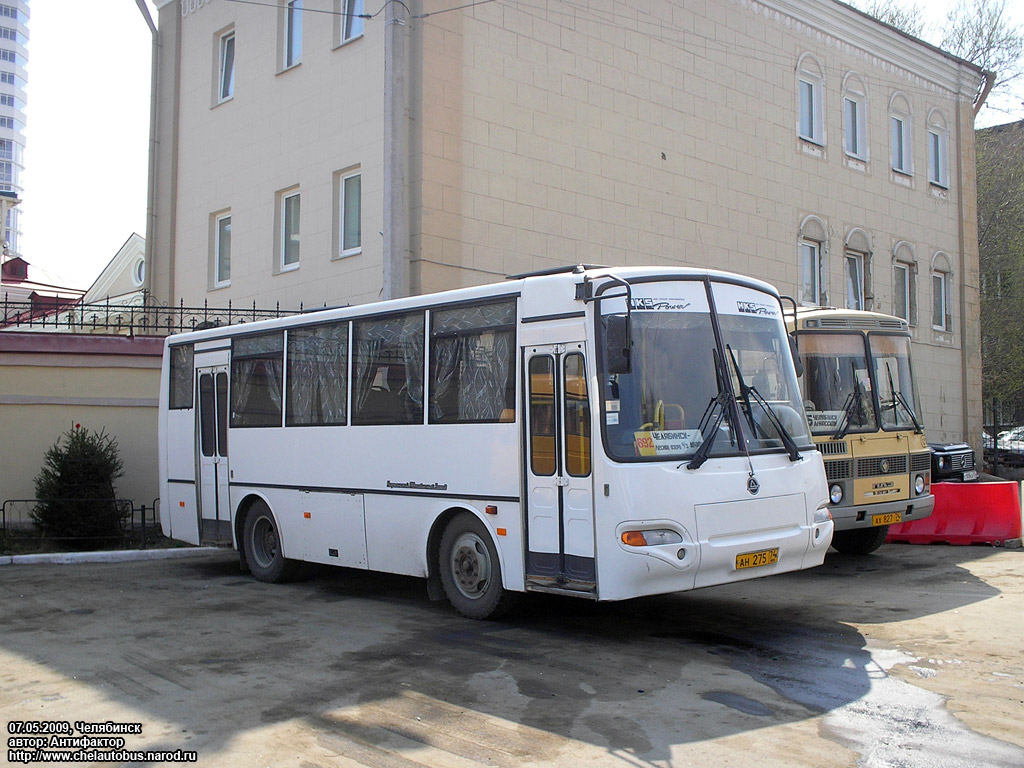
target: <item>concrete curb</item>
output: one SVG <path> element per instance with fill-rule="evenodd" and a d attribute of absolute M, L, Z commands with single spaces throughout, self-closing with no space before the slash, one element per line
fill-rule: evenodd
<path fill-rule="evenodd" d="M 52 553 L 6 556 L 0 557 L 0 566 L 6 565 L 53 564 L 110 563 L 183 558 L 227 551 L 221 548 L 211 547 L 192 547 L 186 548 L 89 552 L 69 553 Z"/>

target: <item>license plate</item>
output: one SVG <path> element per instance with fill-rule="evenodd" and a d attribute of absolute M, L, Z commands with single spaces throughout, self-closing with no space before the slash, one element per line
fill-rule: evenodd
<path fill-rule="evenodd" d="M 872 526 L 878 526 L 887 525 L 900 523 L 902 519 L 901 513 L 897 512 L 889 513 L 872 516 Z"/>
<path fill-rule="evenodd" d="M 976 470 L 971 470 L 963 472 L 963 481 L 973 481 L 978 479 L 979 475 Z"/>
<path fill-rule="evenodd" d="M 779 558 L 779 548 L 773 548 L 759 551 L 741 554 L 736 556 L 735 566 L 737 570 L 746 568 L 757 567 L 777 563 Z"/>

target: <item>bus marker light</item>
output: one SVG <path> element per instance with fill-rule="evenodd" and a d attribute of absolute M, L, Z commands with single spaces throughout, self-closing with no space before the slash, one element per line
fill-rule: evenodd
<path fill-rule="evenodd" d="M 303 517 L 306 519 L 311 519 L 311 513 L 307 511 L 305 512 L 303 512 Z"/>
<path fill-rule="evenodd" d="M 485 514 L 496 515 L 498 510 L 496 505 L 487 505 L 485 508 Z"/>
<path fill-rule="evenodd" d="M 180 507 L 184 508 L 185 507 L 185 503 L 184 501 L 180 501 L 179 503 Z"/>
<path fill-rule="evenodd" d="M 505 528 L 497 528 L 496 531 L 498 536 L 506 536 L 507 532 Z"/>
<path fill-rule="evenodd" d="M 621 538 L 622 542 L 630 546 L 646 546 L 647 542 L 642 531 L 626 531 L 622 533 Z"/>

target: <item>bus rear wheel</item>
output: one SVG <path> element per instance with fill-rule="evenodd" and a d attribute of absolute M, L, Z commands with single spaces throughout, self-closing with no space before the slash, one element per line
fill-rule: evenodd
<path fill-rule="evenodd" d="M 865 555 L 877 550 L 885 541 L 889 526 L 877 526 L 879 527 L 865 528 L 833 532 L 832 546 L 838 551 L 845 554 Z"/>
<path fill-rule="evenodd" d="M 298 568 L 298 562 L 284 557 L 278 527 L 273 515 L 266 503 L 258 500 L 251 507 L 246 518 L 243 539 L 246 559 L 251 573 L 257 580 L 274 583 L 287 581 L 294 576 Z"/>
<path fill-rule="evenodd" d="M 454 517 L 447 525 L 442 536 L 439 549 L 439 573 L 446 596 L 455 610 L 466 617 L 476 619 L 498 618 L 508 612 L 513 606 L 516 595 L 505 590 L 501 581 L 500 566 L 496 550 L 486 526 L 470 513 L 463 512 Z"/>

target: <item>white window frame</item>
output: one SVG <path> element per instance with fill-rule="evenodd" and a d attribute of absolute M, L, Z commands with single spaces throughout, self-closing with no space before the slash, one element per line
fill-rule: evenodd
<path fill-rule="evenodd" d="M 231 281 L 230 276 L 231 265 L 230 261 L 231 253 L 231 212 L 215 215 L 213 237 L 214 243 L 213 282 L 214 288 L 221 288 L 229 286 Z M 224 244 L 222 238 L 222 223 L 227 220 L 227 256 L 226 265 L 224 263 L 222 249 Z M 222 269 L 226 266 L 227 277 L 222 276 Z"/>
<path fill-rule="evenodd" d="M 821 306 L 822 284 L 822 271 L 821 267 L 822 259 L 822 244 L 816 241 L 802 238 L 799 244 L 801 278 L 800 285 L 801 306 Z M 808 301 L 806 288 L 810 285 L 814 297 L 813 301 Z"/>
<path fill-rule="evenodd" d="M 797 134 L 800 139 L 819 146 L 825 147 L 824 110 L 824 82 L 823 71 L 818 61 L 811 54 L 805 53 L 799 59 L 797 69 Z"/>
<path fill-rule="evenodd" d="M 866 258 L 865 254 L 853 251 L 845 251 L 844 278 L 846 298 L 846 308 L 860 310 L 865 310 L 865 264 Z"/>
<path fill-rule="evenodd" d="M 234 94 L 235 56 L 236 52 L 235 32 L 233 29 L 219 36 L 219 69 L 217 83 L 217 103 L 222 103 L 232 99 Z M 230 47 L 230 71 L 228 71 L 228 51 Z"/>
<path fill-rule="evenodd" d="M 283 7 L 282 69 L 288 69 L 301 64 L 303 35 L 302 12 L 303 0 L 285 0 Z"/>
<path fill-rule="evenodd" d="M 901 93 L 897 93 L 891 98 L 889 111 L 890 157 L 890 164 L 893 172 L 911 177 L 914 172 L 913 143 L 912 139 L 913 131 L 913 125 L 909 99 Z"/>
<path fill-rule="evenodd" d="M 867 109 L 867 90 L 860 76 L 853 72 L 848 72 L 844 78 L 843 85 L 842 121 L 843 125 L 843 146 L 845 154 L 849 157 L 866 162 L 869 157 L 869 153 Z"/>
<path fill-rule="evenodd" d="M 902 262 L 894 262 L 893 267 L 893 315 L 901 318 L 911 324 L 911 268 L 909 264 Z M 897 274 L 902 272 L 903 276 L 903 282 L 902 297 L 904 305 L 904 314 L 900 314 L 898 310 L 897 298 L 899 297 Z"/>
<path fill-rule="evenodd" d="M 342 0 L 344 11 L 341 21 L 341 26 L 342 32 L 341 39 L 343 43 L 362 37 L 364 32 L 365 21 L 361 16 L 365 11 L 365 7 L 364 0 Z"/>
<path fill-rule="evenodd" d="M 932 328 L 937 331 L 944 332 L 951 332 L 950 321 L 949 273 L 935 269 L 932 273 Z M 936 323 L 936 308 L 940 308 L 941 318 Z"/>
<path fill-rule="evenodd" d="M 296 188 L 280 194 L 280 212 L 279 229 L 280 233 L 279 248 L 279 270 L 283 272 L 298 269 L 301 261 L 300 245 L 301 241 L 301 203 L 300 190 Z M 290 214 L 291 208 L 290 203 L 295 199 L 298 209 L 295 214 L 295 231 L 294 235 L 295 247 L 295 259 L 289 262 L 287 259 L 289 252 L 288 246 Z"/>
<path fill-rule="evenodd" d="M 361 171 L 343 174 L 339 180 L 339 224 L 338 228 L 339 246 L 339 255 L 344 258 L 362 253 L 362 220 Z M 359 178 L 359 197 L 357 204 L 359 211 L 359 220 L 358 243 L 353 246 L 346 248 L 347 234 L 347 211 L 352 202 L 348 199 L 347 182 L 354 178 Z"/>

